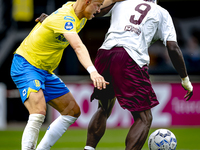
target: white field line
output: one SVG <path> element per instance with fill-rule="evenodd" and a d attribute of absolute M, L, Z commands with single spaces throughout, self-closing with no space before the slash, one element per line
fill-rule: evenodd
<path fill-rule="evenodd" d="M 124 147 L 118 147 L 116 148 L 96 148 L 96 150 L 124 150 Z M 52 148 L 52 150 L 83 150 L 83 148 Z M 175 149 L 178 150 L 200 150 L 200 149 Z M 143 148 L 145 149 L 141 149 L 144 150 L 150 150 L 146 148 Z"/>

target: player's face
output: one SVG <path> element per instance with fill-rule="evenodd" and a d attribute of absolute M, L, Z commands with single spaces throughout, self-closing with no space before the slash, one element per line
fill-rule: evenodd
<path fill-rule="evenodd" d="M 93 15 L 100 12 L 100 8 L 103 3 L 104 0 L 89 0 L 88 3 L 88 5 L 85 10 L 85 17 L 89 20 L 90 20 L 95 16 Z"/>

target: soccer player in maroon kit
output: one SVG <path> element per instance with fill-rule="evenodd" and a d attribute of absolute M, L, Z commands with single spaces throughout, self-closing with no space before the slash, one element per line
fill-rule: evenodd
<path fill-rule="evenodd" d="M 105 90 L 99 90 L 95 88 L 90 100 L 96 99 L 99 100 L 99 105 L 98 109 L 90 121 L 88 128 L 87 140 L 85 150 L 95 150 L 98 143 L 104 134 L 106 129 L 106 122 L 111 113 L 116 98 L 123 109 L 129 110 L 134 118 L 134 122 L 130 129 L 126 138 L 126 150 L 141 150 L 147 138 L 149 130 L 151 126 L 152 118 L 151 108 L 159 104 L 153 89 L 152 88 L 148 72 L 148 67 L 150 60 L 148 52 L 148 47 L 157 40 L 161 40 L 167 48 L 169 56 L 182 81 L 182 86 L 187 92 L 185 97 L 188 101 L 193 93 L 193 88 L 189 79 L 182 54 L 182 53 L 177 43 L 175 29 L 171 17 L 168 12 L 157 4 L 156 0 L 128 0 L 116 3 L 107 15 L 111 15 L 111 24 L 104 41 L 98 52 L 95 62 L 95 66 L 99 73 L 110 83 Z"/>

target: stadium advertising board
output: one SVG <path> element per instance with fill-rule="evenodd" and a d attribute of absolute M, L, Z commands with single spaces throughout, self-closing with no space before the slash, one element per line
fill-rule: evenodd
<path fill-rule="evenodd" d="M 152 84 L 160 104 L 152 109 L 153 117 L 152 127 L 159 127 L 182 126 L 195 126 L 200 125 L 200 87 L 200 83 L 193 83 L 194 89 L 194 94 L 192 98 L 188 101 L 184 101 L 184 96 L 186 92 L 181 86 L 181 84 L 173 83 L 174 84 L 162 83 Z M 81 115 L 78 119 L 72 126 L 75 127 L 87 128 L 89 122 L 91 118 L 97 109 L 98 104 L 97 99 L 90 103 L 90 96 L 93 90 L 93 86 L 90 84 L 67 84 L 67 86 L 73 94 L 81 109 Z M 114 127 L 129 127 L 133 123 L 133 119 L 131 115 L 128 111 L 123 109 L 119 105 L 117 101 L 111 115 L 107 122 L 107 127 L 111 128 Z M 53 109 L 53 119 L 57 118 L 60 115 Z"/>

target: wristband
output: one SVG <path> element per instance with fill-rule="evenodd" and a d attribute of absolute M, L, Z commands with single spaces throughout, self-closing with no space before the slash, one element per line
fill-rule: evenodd
<path fill-rule="evenodd" d="M 188 83 L 190 81 L 188 76 L 184 78 L 181 78 L 182 82 L 184 83 Z"/>
<path fill-rule="evenodd" d="M 183 87 L 190 92 L 193 91 L 193 87 L 190 81 L 188 76 L 184 78 L 181 78 L 182 82 L 181 82 Z"/>
<path fill-rule="evenodd" d="M 95 71 L 97 71 L 95 67 L 93 66 L 89 66 L 87 69 L 87 70 L 89 73 L 89 74 Z"/>

